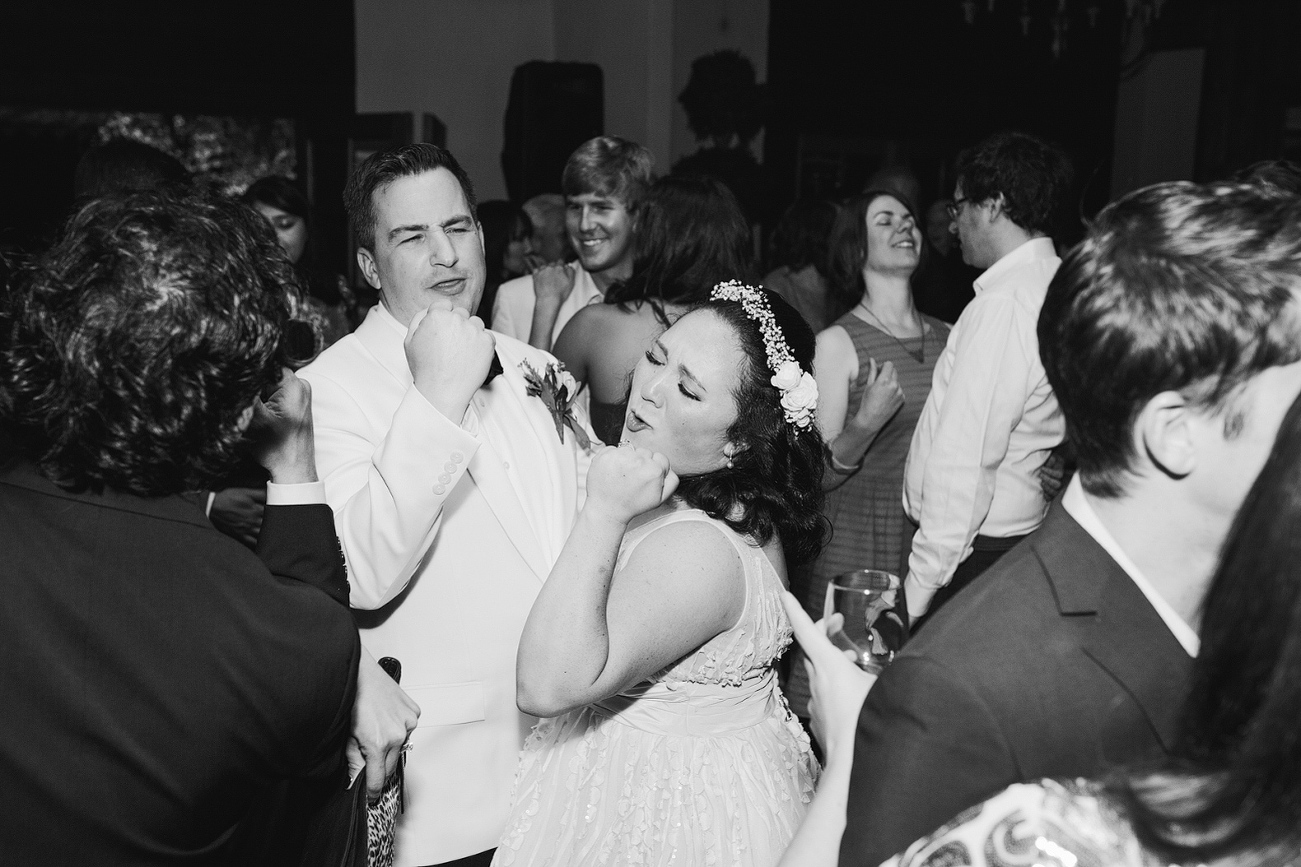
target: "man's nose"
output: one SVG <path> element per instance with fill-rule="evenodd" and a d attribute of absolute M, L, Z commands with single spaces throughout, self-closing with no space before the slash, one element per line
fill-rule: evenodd
<path fill-rule="evenodd" d="M 585 232 L 593 228 L 594 222 L 592 218 L 593 212 L 591 208 L 584 206 L 581 211 L 579 224 L 580 230 Z"/>
<path fill-rule="evenodd" d="M 430 233 L 430 257 L 433 264 L 448 266 L 455 264 L 458 258 L 455 246 L 445 231 L 437 228 Z"/>

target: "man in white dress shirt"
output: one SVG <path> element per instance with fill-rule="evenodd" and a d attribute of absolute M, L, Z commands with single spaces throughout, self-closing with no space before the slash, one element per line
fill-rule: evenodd
<path fill-rule="evenodd" d="M 935 369 L 932 388 L 913 436 L 905 471 L 904 508 L 919 528 L 914 536 L 905 587 L 908 611 L 914 621 L 937 603 L 949 598 L 1043 521 L 1048 506 L 1037 475 L 1054 447 L 1063 441 L 1064 423 L 1039 358 L 1035 327 L 1047 288 L 1061 261 L 1048 234 L 1071 183 L 1070 159 L 1056 147 L 1025 133 L 1005 132 L 991 137 L 959 156 L 955 194 L 949 209 L 965 263 L 985 270 L 975 282 L 975 296 L 958 319 Z"/>
<path fill-rule="evenodd" d="M 565 224 L 569 240 L 579 259 L 574 263 L 554 262 L 539 269 L 534 273 L 500 285 L 492 314 L 492 329 L 549 351 L 566 323 L 582 307 L 601 300 L 610 285 L 631 276 L 637 210 L 652 180 L 653 157 L 644 146 L 613 136 L 601 136 L 585 142 L 569 157 L 562 176 L 562 188 L 566 199 Z"/>
<path fill-rule="evenodd" d="M 334 344 L 301 373 L 312 389 L 317 461 L 342 545 L 363 645 L 376 656 L 394 656 L 403 663 L 403 685 L 422 710 L 408 753 L 405 813 L 399 818 L 396 857 L 402 867 L 447 863 L 486 866 L 505 822 L 519 750 L 534 719 L 518 712 L 515 693 L 515 657 L 524 621 L 574 522 L 588 461 L 571 430 L 558 427 L 540 397 L 527 395 L 521 364 L 541 370 L 555 359 L 508 336 L 492 334 L 472 312 L 478 303 L 485 279 L 483 243 L 470 181 L 450 153 L 431 144 L 415 144 L 376 154 L 359 167 L 344 189 L 361 271 L 381 297 L 357 331 Z M 495 358 L 502 372 L 491 378 Z"/>
<path fill-rule="evenodd" d="M 832 749 L 821 780 L 809 843 L 827 843 L 842 826 L 841 867 L 879 864 L 967 808 L 1013 784 L 1046 778 L 1101 777 L 1118 767 L 1162 759 L 1177 748 L 1204 599 L 1235 516 L 1270 453 L 1282 421 L 1301 389 L 1301 203 L 1245 186 L 1169 183 L 1130 193 L 1097 215 L 1085 240 L 1068 254 L 1043 303 L 1037 330 L 1042 361 L 1058 397 L 1079 470 L 1038 530 L 932 617 L 873 684 L 860 711 L 852 759 Z M 803 856 L 801 865 L 829 863 Z"/>

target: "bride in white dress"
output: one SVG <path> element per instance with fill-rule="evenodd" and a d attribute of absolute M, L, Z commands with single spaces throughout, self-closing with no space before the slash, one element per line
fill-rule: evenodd
<path fill-rule="evenodd" d="M 510 820 L 493 862 L 502 865 L 774 865 L 803 817 L 818 772 L 805 735 L 777 686 L 775 664 L 792 637 L 781 601 L 788 558 L 797 563 L 815 555 L 824 534 L 819 512 L 823 453 L 815 422 L 816 387 L 810 373 L 815 338 L 806 323 L 777 295 L 731 282 L 715 288 L 711 302 L 682 317 L 658 339 L 634 371 L 623 443 L 594 457 L 578 522 L 527 620 L 518 655 L 519 707 L 543 718 L 524 745 Z"/>

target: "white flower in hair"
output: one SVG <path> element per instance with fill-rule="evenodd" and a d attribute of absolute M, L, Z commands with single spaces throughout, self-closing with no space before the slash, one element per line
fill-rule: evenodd
<path fill-rule="evenodd" d="M 802 429 L 808 427 L 817 404 L 818 396 L 817 384 L 811 374 L 803 371 L 797 384 L 789 389 L 783 389 L 781 402 L 787 421 Z"/>
<path fill-rule="evenodd" d="M 803 370 L 795 360 L 783 362 L 769 381 L 775 387 L 784 392 L 798 385 L 803 375 Z"/>

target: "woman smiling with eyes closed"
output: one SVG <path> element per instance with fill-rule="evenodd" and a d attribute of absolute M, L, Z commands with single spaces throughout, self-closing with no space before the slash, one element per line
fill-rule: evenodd
<path fill-rule="evenodd" d="M 906 521 L 901 502 L 904 467 L 913 432 L 930 391 L 934 368 L 948 338 L 949 326 L 916 310 L 910 281 L 921 260 L 921 235 L 912 208 L 894 193 L 870 190 L 844 208 L 833 259 L 832 288 L 850 310 L 817 336 L 815 367 L 821 397 L 817 418 L 832 459 L 824 484 L 828 491 L 824 513 L 832 526 L 832 539 L 815 562 L 796 576 L 797 594 L 814 620 L 821 618 L 827 584 L 835 574 L 862 569 L 879 569 L 899 575 L 911 545 L 912 525 Z M 793 707 L 802 718 L 807 715 L 808 686 L 804 666 L 794 659 L 787 687 Z"/>
<path fill-rule="evenodd" d="M 587 478 L 587 498 L 574 529 L 529 616 L 518 653 L 517 696 L 521 710 L 544 717 L 524 746 L 510 820 L 494 864 L 775 864 L 804 814 L 817 771 L 806 737 L 788 710 L 776 681 L 775 663 L 790 640 L 790 626 L 780 601 L 787 558 L 799 563 L 817 553 L 823 532 L 819 511 L 824 454 L 814 418 L 818 389 L 811 375 L 814 336 L 797 312 L 772 292 L 727 282 L 658 337 L 635 367 L 621 445 L 597 453 Z"/>

